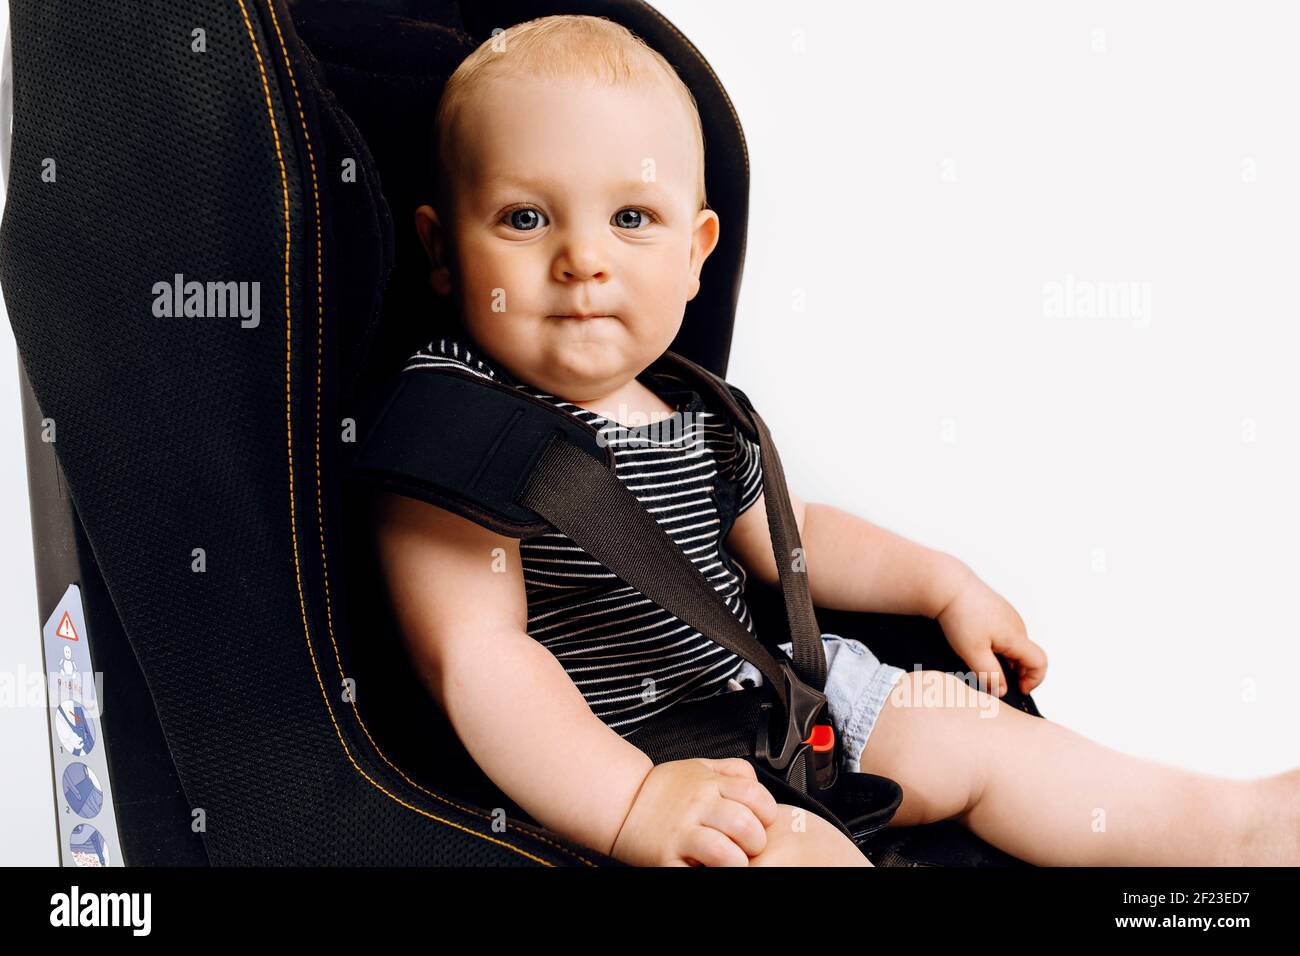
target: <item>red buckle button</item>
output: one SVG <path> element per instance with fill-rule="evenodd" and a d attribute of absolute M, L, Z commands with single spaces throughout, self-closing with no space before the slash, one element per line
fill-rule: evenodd
<path fill-rule="evenodd" d="M 833 727 L 828 724 L 819 724 L 814 726 L 814 730 L 805 743 L 810 743 L 814 752 L 825 752 L 834 750 L 834 734 Z"/>

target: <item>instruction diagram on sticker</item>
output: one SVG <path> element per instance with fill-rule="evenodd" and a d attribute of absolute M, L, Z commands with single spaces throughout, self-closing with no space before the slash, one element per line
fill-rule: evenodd
<path fill-rule="evenodd" d="M 80 589 L 72 583 L 42 626 L 45 669 L 49 690 L 50 736 L 53 758 L 61 863 L 66 866 L 95 866 L 123 865 L 112 797 L 102 719 Z"/>

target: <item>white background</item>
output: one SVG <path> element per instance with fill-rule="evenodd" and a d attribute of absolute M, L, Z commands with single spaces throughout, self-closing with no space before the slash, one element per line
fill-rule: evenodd
<path fill-rule="evenodd" d="M 655 5 L 700 48 L 730 92 L 747 136 L 752 178 L 748 256 L 729 379 L 746 390 L 771 427 L 792 485 L 807 501 L 826 501 L 963 560 L 1016 607 L 1050 660 L 1046 681 L 1033 695 L 1045 716 L 1115 749 L 1209 773 L 1238 777 L 1276 773 L 1300 763 L 1294 688 L 1300 642 L 1291 604 L 1300 575 L 1300 429 L 1297 425 L 1297 264 L 1300 260 L 1300 18 L 1288 3 L 809 2 L 661 0 Z M 14 344 L 6 322 L 0 335 L 0 460 L 1 671 L 41 668 Z M 32 709 L 0 708 L 0 863 L 54 863 L 54 810 L 45 713 Z M 1070 277 L 1077 289 L 1117 282 L 1150 295 L 1139 316 L 1052 315 L 1045 291 Z"/>

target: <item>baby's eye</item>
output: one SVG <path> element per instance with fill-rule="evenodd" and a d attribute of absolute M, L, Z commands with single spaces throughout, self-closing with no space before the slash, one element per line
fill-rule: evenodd
<path fill-rule="evenodd" d="M 533 231 L 540 223 L 541 213 L 536 209 L 529 207 L 519 207 L 508 211 L 504 214 L 503 219 L 508 219 L 511 226 L 519 231 Z"/>
<path fill-rule="evenodd" d="M 648 212 L 631 207 L 627 207 L 618 211 L 614 217 L 615 224 L 623 228 L 629 228 L 635 230 L 643 221 L 648 222 L 654 218 Z"/>

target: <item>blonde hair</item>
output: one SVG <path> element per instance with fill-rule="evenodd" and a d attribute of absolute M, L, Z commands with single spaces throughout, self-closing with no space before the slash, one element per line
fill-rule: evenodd
<path fill-rule="evenodd" d="M 696 185 L 698 209 L 707 208 L 704 173 L 704 136 L 695 97 L 665 58 L 626 28 L 604 17 L 584 15 L 551 15 L 516 24 L 487 39 L 462 62 L 446 82 L 435 116 L 430 144 L 435 189 L 440 216 L 451 212 L 442 203 L 446 196 L 449 146 L 455 143 L 451 132 L 474 87 L 492 76 L 527 75 L 560 78 L 590 78 L 610 84 L 645 88 L 664 83 L 678 97 L 693 123 L 698 155 Z"/>

